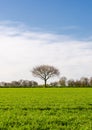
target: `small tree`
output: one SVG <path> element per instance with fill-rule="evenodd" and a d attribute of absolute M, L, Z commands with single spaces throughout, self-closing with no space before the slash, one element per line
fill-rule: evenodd
<path fill-rule="evenodd" d="M 60 75 L 59 74 L 59 70 L 52 66 L 46 65 L 42 65 L 38 66 L 34 68 L 33 67 L 32 73 L 33 75 L 43 80 L 44 80 L 45 87 L 46 87 L 47 81 L 48 79 L 52 77 Z"/>

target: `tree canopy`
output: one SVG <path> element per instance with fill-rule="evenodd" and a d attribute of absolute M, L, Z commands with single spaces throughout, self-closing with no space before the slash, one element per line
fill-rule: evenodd
<path fill-rule="evenodd" d="M 44 80 L 45 88 L 46 86 L 47 80 L 52 77 L 57 76 L 60 74 L 59 70 L 53 66 L 45 65 L 41 65 L 39 66 L 38 66 L 34 68 L 33 67 L 32 73 L 33 75 L 43 80 Z"/>

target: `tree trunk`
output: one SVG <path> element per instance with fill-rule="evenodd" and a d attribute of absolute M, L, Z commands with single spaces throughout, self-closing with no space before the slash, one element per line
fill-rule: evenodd
<path fill-rule="evenodd" d="M 47 80 L 45 78 L 44 82 L 45 80 L 45 89 L 46 87 L 46 82 Z"/>

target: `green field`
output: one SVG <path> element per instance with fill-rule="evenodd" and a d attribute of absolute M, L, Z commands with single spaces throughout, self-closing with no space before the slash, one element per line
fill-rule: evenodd
<path fill-rule="evenodd" d="M 0 91 L 0 130 L 92 130 L 92 89 L 90 88 L 41 88 L 1 88 Z"/>

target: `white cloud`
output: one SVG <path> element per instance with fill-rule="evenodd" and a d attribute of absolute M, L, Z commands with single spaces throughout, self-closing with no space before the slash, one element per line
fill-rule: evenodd
<path fill-rule="evenodd" d="M 28 29 L 24 29 L 27 27 L 25 25 L 21 26 L 17 25 L 7 26 L 11 24 L 7 23 L 4 23 L 0 22 L 0 60 L 1 58 L 0 67 L 0 80 L 3 81 L 7 81 L 23 79 L 30 79 L 30 80 L 34 79 L 31 74 L 30 71 L 34 66 L 42 64 L 47 64 L 55 66 L 60 70 L 61 74 L 61 76 L 63 75 L 69 78 L 79 78 L 82 76 L 92 76 L 92 42 L 90 41 L 79 41 L 69 36 L 50 33 L 32 31 Z"/>

